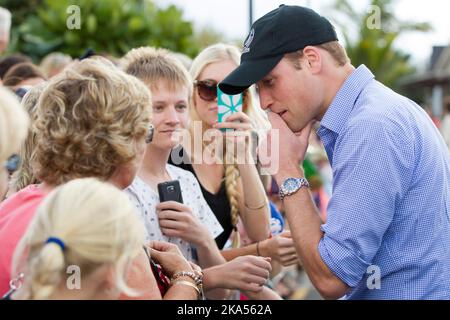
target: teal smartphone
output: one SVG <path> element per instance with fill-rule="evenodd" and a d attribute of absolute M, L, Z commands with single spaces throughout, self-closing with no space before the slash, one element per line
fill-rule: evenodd
<path fill-rule="evenodd" d="M 228 117 L 235 113 L 242 111 L 243 103 L 243 97 L 242 93 L 235 95 L 229 95 L 222 92 L 217 85 L 217 90 L 218 112 L 218 123 L 226 122 Z M 233 129 L 222 129 L 224 131 L 231 130 Z"/>

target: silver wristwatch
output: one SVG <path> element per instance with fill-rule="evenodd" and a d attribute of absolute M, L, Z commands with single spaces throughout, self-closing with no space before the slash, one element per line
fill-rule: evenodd
<path fill-rule="evenodd" d="M 279 196 L 282 201 L 286 196 L 287 196 L 291 195 L 297 192 L 300 188 L 304 187 L 308 187 L 309 189 L 309 182 L 304 178 L 287 178 L 282 184 L 280 187 L 279 192 Z"/>

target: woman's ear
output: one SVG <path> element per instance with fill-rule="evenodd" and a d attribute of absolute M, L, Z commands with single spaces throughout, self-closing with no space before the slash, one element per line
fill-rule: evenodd
<path fill-rule="evenodd" d="M 321 52 L 317 49 L 317 47 L 312 46 L 308 46 L 303 49 L 303 54 L 304 60 L 309 70 L 314 74 L 316 74 L 320 72 L 322 68 L 322 56 Z"/>

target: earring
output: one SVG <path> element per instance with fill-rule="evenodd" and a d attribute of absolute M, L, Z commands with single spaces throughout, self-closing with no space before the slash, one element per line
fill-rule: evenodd
<path fill-rule="evenodd" d="M 149 127 L 147 135 L 145 141 L 148 144 L 152 142 L 154 133 L 154 129 L 153 125 L 150 125 L 150 129 Z"/>

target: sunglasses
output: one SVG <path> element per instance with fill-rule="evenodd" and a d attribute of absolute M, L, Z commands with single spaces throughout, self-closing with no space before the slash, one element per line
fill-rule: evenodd
<path fill-rule="evenodd" d="M 217 98 L 217 89 L 218 83 L 214 81 L 208 80 L 199 81 L 201 80 L 195 80 L 194 83 L 194 87 L 197 88 L 198 96 L 199 94 L 200 98 L 208 102 L 213 101 Z M 243 97 L 244 101 L 246 99 L 247 89 L 243 91 Z"/>
<path fill-rule="evenodd" d="M 197 88 L 198 95 L 204 100 L 207 101 L 214 101 L 217 97 L 217 82 L 208 80 L 203 81 L 195 80 L 194 83 L 195 88 Z"/>
<path fill-rule="evenodd" d="M 8 159 L 5 163 L 5 167 L 9 174 L 11 174 L 16 171 L 19 167 L 20 163 L 20 156 L 16 154 L 15 154 L 8 158 Z"/>
<path fill-rule="evenodd" d="M 25 95 L 31 88 L 31 86 L 26 86 L 28 87 L 21 87 L 15 90 L 15 93 L 21 100 Z"/>

